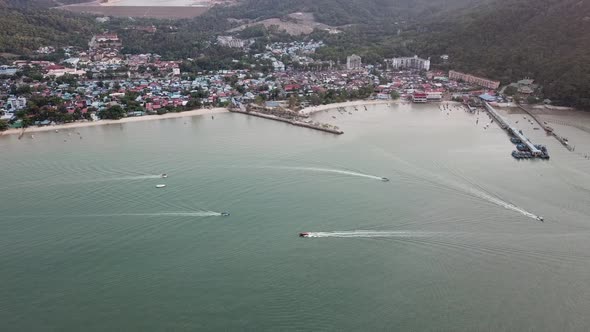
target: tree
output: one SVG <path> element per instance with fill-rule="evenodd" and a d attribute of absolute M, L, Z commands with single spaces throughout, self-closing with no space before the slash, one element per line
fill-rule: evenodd
<path fill-rule="evenodd" d="M 512 86 L 507 86 L 504 90 L 504 94 L 508 96 L 512 96 L 516 94 L 518 90 L 517 89 L 516 87 Z"/>
<path fill-rule="evenodd" d="M 254 102 L 258 105 L 263 105 L 265 100 L 265 98 L 263 96 L 259 95 L 257 95 Z"/>
<path fill-rule="evenodd" d="M 391 99 L 396 100 L 400 98 L 400 95 L 396 90 L 392 90 L 394 91 L 391 91 L 390 95 Z"/>
<path fill-rule="evenodd" d="M 113 106 L 99 112 L 98 116 L 102 119 L 120 119 L 124 117 L 125 116 L 125 112 L 121 106 L 117 105 L 113 105 Z"/>
<path fill-rule="evenodd" d="M 288 104 L 288 108 L 292 110 L 295 110 L 299 103 L 298 99 L 297 97 L 292 95 L 292 96 L 289 97 Z"/>
<path fill-rule="evenodd" d="M 539 101 L 537 97 L 533 96 L 528 96 L 527 99 L 526 98 L 528 104 L 534 104 L 539 102 L 537 101 Z"/>
<path fill-rule="evenodd" d="M 7 130 L 9 127 L 9 125 L 7 121 L 5 120 L 0 120 L 0 132 Z"/>

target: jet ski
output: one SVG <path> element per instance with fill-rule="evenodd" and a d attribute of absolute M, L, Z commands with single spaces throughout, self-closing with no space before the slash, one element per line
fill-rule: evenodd
<path fill-rule="evenodd" d="M 538 216 L 535 218 L 539 221 L 544 221 L 544 218 L 540 216 Z"/>
<path fill-rule="evenodd" d="M 221 216 L 230 216 L 230 213 L 226 212 L 221 212 Z"/>
<path fill-rule="evenodd" d="M 389 182 L 389 179 L 385 177 L 383 177 L 380 179 L 384 182 Z"/>
<path fill-rule="evenodd" d="M 303 238 L 308 237 L 310 236 L 310 233 L 308 232 L 301 232 L 300 234 L 299 232 L 299 237 L 305 237 Z"/>

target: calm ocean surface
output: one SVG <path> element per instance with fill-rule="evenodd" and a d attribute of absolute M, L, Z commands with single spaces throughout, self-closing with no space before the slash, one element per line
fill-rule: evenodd
<path fill-rule="evenodd" d="M 523 124 L 522 129 L 535 143 L 548 145 L 551 161 L 516 161 L 510 156 L 513 146 L 495 123 L 483 130 L 487 115 L 478 116 L 455 110 L 448 115 L 434 106 L 397 105 L 360 107 L 343 115 L 335 111 L 316 114 L 316 119 L 339 125 L 346 134 L 337 136 L 239 114 L 194 117 L 101 126 L 35 134 L 35 138 L 0 137 L 0 331 L 172 331 L 221 330 L 280 331 L 292 330 L 409 331 L 579 331 L 590 330 L 590 160 L 562 148 L 557 141 Z M 572 131 L 580 151 L 590 146 L 590 133 Z M 298 232 L 313 232 L 311 238 L 298 238 Z M 521 114 L 509 114 L 511 120 L 522 118 Z M 533 215 L 544 216 L 545 222 L 534 220 Z M 229 217 L 218 216 L 223 210 L 232 213 Z"/>

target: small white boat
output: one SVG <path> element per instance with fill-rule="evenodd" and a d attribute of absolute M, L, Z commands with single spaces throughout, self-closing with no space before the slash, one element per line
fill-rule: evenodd
<path fill-rule="evenodd" d="M 155 188 L 163 188 L 167 186 L 164 184 L 159 184 L 155 186 L 157 187 Z"/>
<path fill-rule="evenodd" d="M 163 173 L 162 175 L 161 173 L 161 178 L 166 178 L 169 176 L 165 173 Z"/>

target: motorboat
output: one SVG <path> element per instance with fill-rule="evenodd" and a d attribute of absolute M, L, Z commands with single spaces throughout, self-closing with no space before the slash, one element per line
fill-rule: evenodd
<path fill-rule="evenodd" d="M 159 184 L 155 186 L 157 187 L 155 188 L 162 188 L 166 187 L 166 184 Z"/>
<path fill-rule="evenodd" d="M 301 232 L 300 234 L 299 232 L 299 237 L 309 237 L 310 235 L 310 233 L 308 232 Z"/>
<path fill-rule="evenodd" d="M 166 173 L 162 173 L 164 174 L 161 174 L 161 178 L 167 178 L 168 177 Z"/>
<path fill-rule="evenodd" d="M 226 212 L 221 212 L 221 216 L 230 216 L 230 213 Z"/>
<path fill-rule="evenodd" d="M 387 177 L 383 177 L 380 179 L 384 182 L 389 182 L 389 179 Z"/>
<path fill-rule="evenodd" d="M 544 218 L 540 216 L 538 216 L 535 218 L 539 221 L 544 221 Z"/>

